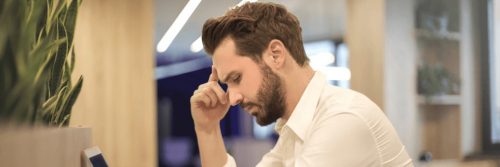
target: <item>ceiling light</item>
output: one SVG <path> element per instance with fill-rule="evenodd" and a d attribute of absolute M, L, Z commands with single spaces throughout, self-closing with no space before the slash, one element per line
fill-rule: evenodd
<path fill-rule="evenodd" d="M 239 2 L 236 6 L 240 6 L 246 3 L 247 2 L 255 2 L 258 0 L 243 0 Z"/>
<path fill-rule="evenodd" d="M 200 4 L 201 0 L 190 0 L 183 9 L 177 17 L 173 23 L 161 39 L 158 44 L 156 49 L 159 53 L 166 51 L 174 39 L 180 31 L 187 21 L 199 4 Z"/>
<path fill-rule="evenodd" d="M 197 38 L 191 45 L 191 51 L 195 53 L 201 51 L 203 48 L 202 39 L 201 41 L 201 36 Z M 258 0 L 243 0 L 239 2 L 236 6 L 240 6 L 248 2 L 255 2 Z"/>
<path fill-rule="evenodd" d="M 191 47 L 191 51 L 195 53 L 201 51 L 203 48 L 202 39 L 201 41 L 201 36 L 199 37 L 192 43 L 190 49 Z"/>

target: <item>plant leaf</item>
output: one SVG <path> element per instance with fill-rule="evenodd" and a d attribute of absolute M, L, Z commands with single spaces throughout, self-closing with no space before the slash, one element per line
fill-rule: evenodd
<path fill-rule="evenodd" d="M 78 13 L 79 1 L 75 0 L 71 0 L 70 3 L 69 7 L 67 8 L 65 20 L 63 21 L 65 29 L 67 33 L 68 41 L 68 46 L 73 46 L 73 40 L 76 23 L 77 13 Z"/>
<path fill-rule="evenodd" d="M 71 91 L 69 92 L 66 103 L 65 102 L 64 107 L 62 110 L 61 116 L 62 115 L 67 116 L 65 115 L 70 115 L 72 107 L 76 101 L 77 98 L 81 90 L 83 82 L 83 78 L 84 77 L 80 76 L 77 82 Z M 62 120 L 60 120 L 60 123 L 64 123 L 64 121 Z"/>
<path fill-rule="evenodd" d="M 60 90 L 57 95 L 57 99 L 56 103 L 55 110 L 54 109 L 51 117 L 51 121 L 50 124 L 52 125 L 56 125 L 61 114 L 61 110 L 63 109 L 66 98 L 65 100 L 65 94 L 66 94 L 68 89 L 67 86 L 63 86 Z"/>

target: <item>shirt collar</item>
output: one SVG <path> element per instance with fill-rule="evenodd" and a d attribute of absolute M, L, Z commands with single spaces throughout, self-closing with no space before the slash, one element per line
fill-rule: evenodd
<path fill-rule="evenodd" d="M 281 118 L 276 121 L 275 129 L 280 135 L 284 126 L 289 128 L 302 140 L 304 140 L 306 134 L 306 130 L 307 130 L 311 122 L 317 106 L 322 90 L 326 83 L 326 78 L 323 74 L 319 72 L 315 72 L 312 79 L 308 84 L 299 101 L 292 113 L 288 121 L 284 122 Z"/>

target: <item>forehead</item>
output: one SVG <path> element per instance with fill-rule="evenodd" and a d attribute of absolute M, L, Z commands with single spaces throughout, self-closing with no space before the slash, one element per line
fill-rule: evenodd
<path fill-rule="evenodd" d="M 219 79 L 223 79 L 229 73 L 233 71 L 240 72 L 250 65 L 257 65 L 253 61 L 253 60 L 246 56 L 238 55 L 236 51 L 236 46 L 231 38 L 225 38 L 219 45 L 215 50 L 212 58 L 213 62 L 213 66 L 216 68 L 218 75 Z"/>

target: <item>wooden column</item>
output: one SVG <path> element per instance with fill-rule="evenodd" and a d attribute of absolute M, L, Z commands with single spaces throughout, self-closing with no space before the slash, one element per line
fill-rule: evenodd
<path fill-rule="evenodd" d="M 79 98 L 73 109 L 70 126 L 81 125 L 92 128 L 93 143 L 101 148 L 109 166 L 132 167 L 151 167 L 157 165 L 156 116 L 156 100 L 155 95 L 153 29 L 153 0 L 84 0 L 79 11 L 75 36 L 76 59 L 75 76 L 82 74 L 84 78 L 83 88 Z"/>
<path fill-rule="evenodd" d="M 349 48 L 350 66 L 352 75 L 351 80 L 351 88 L 364 94 L 374 101 L 378 106 L 384 109 L 384 77 L 384 28 L 385 0 L 348 0 L 347 3 L 346 38 L 346 42 Z"/>

